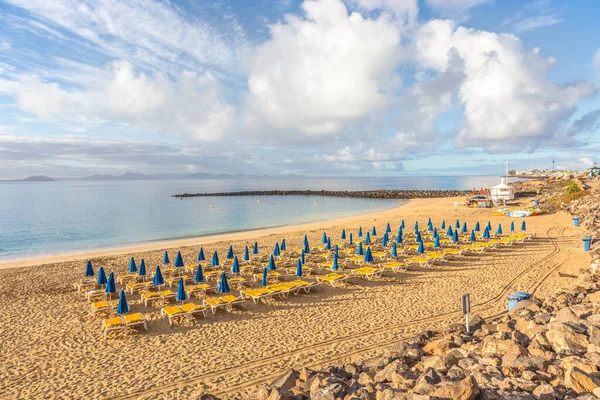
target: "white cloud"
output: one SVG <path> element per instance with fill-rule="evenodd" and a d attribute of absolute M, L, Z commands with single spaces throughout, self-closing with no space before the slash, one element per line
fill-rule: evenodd
<path fill-rule="evenodd" d="M 351 0 L 350 3 L 356 6 L 361 10 L 369 11 L 378 10 L 391 10 L 394 14 L 395 18 L 404 24 L 411 25 L 416 22 L 419 10 L 417 0 Z"/>
<path fill-rule="evenodd" d="M 246 125 L 255 128 L 265 125 L 272 129 L 292 129 L 308 135 L 320 135 L 338 132 L 347 123 L 367 116 L 382 109 L 387 103 L 386 92 L 387 86 L 393 79 L 400 51 L 400 32 L 396 24 L 383 14 L 377 19 L 366 19 L 358 13 L 349 14 L 341 0 L 304 1 L 303 8 L 305 13 L 303 17 L 287 16 L 285 23 L 271 26 L 271 38 L 257 48 L 253 57 L 248 85 L 250 94 L 246 102 Z"/>
<path fill-rule="evenodd" d="M 426 0 L 427 6 L 435 11 L 439 14 L 446 17 L 451 17 L 455 19 L 462 19 L 466 17 L 468 10 L 479 5 L 493 1 L 494 0 Z"/>
<path fill-rule="evenodd" d="M 11 4 L 23 8 L 42 20 L 43 24 L 34 20 L 27 21 L 35 29 L 56 32 L 56 27 L 66 30 L 97 46 L 98 50 L 113 58 L 129 60 L 137 66 L 152 70 L 169 70 L 172 74 L 182 69 L 199 69 L 206 65 L 215 67 L 228 71 L 238 71 L 241 60 L 248 46 L 245 34 L 235 19 L 210 9 L 204 15 L 206 19 L 190 18 L 178 9 L 168 3 L 155 1 L 137 0 L 126 1 L 112 0 L 95 1 L 91 0 L 6 0 Z"/>
<path fill-rule="evenodd" d="M 595 53 L 593 61 L 593 65 L 598 75 L 600 75 L 600 49 L 598 49 Z"/>
<path fill-rule="evenodd" d="M 465 122 L 459 129 L 457 141 L 460 146 L 470 147 L 483 146 L 491 151 L 518 150 L 534 149 L 546 142 L 566 139 L 560 137 L 563 128 L 576 109 L 579 100 L 594 93 L 595 89 L 590 83 L 579 83 L 568 85 L 559 85 L 547 79 L 547 73 L 554 60 L 542 57 L 538 48 L 528 52 L 516 36 L 505 34 L 498 34 L 461 27 L 456 28 L 451 21 L 433 20 L 421 27 L 416 43 L 417 55 L 420 65 L 442 72 L 458 63 L 465 78 L 456 82 L 459 102 L 464 106 Z"/>
<path fill-rule="evenodd" d="M 130 63 L 125 61 L 118 61 L 110 64 L 105 72 L 101 73 L 99 79 L 90 79 L 87 87 L 76 90 L 66 90 L 54 82 L 46 82 L 35 76 L 20 76 L 14 80 L 0 80 L 0 91 L 14 96 L 20 109 L 31 113 L 41 118 L 56 118 L 76 121 L 86 116 L 97 117 L 106 117 L 112 120 L 129 122 L 143 128 L 166 133 L 192 137 L 199 140 L 210 141 L 219 140 L 232 127 L 235 116 L 235 109 L 222 99 L 220 85 L 213 75 L 209 73 L 198 74 L 193 72 L 182 72 L 174 82 L 164 74 L 149 75 L 136 71 Z"/>
<path fill-rule="evenodd" d="M 516 32 L 521 33 L 532 30 L 539 29 L 539 28 L 552 26 L 559 23 L 563 21 L 562 19 L 554 15 L 541 15 L 537 16 L 525 18 L 514 23 L 514 28 Z"/>

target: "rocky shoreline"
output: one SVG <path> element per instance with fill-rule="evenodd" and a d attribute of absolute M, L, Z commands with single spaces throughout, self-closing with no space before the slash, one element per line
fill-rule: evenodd
<path fill-rule="evenodd" d="M 598 399 L 600 395 L 600 288 L 597 276 L 585 270 L 571 291 L 564 291 L 543 300 L 535 299 L 520 301 L 507 315 L 493 322 L 487 322 L 477 315 L 472 320 L 472 334 L 465 334 L 463 325 L 455 324 L 440 332 L 424 332 L 408 340 L 393 344 L 385 354 L 360 362 L 334 366 L 318 371 L 305 368 L 298 370 L 291 369 L 269 385 L 261 387 L 252 398 L 259 400 L 400 400 L 457 399 L 461 400 L 490 399 L 548 400 L 553 399 Z M 200 399 L 217 400 L 216 396 L 204 395 Z"/>
<path fill-rule="evenodd" d="M 192 194 L 188 193 L 172 195 L 172 197 L 187 198 L 191 197 L 252 196 L 320 196 L 354 198 L 385 199 L 405 199 L 428 198 L 455 197 L 469 195 L 471 191 L 443 190 L 383 190 L 361 191 L 342 191 L 320 190 L 266 190 L 264 191 L 249 191 L 231 192 L 209 193 L 198 193 Z"/>

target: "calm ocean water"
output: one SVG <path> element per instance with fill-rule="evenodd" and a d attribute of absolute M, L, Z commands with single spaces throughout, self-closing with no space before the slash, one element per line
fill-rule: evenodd
<path fill-rule="evenodd" d="M 0 260 L 7 260 L 73 252 L 149 242 L 309 222 L 392 208 L 402 203 L 396 200 L 378 200 L 335 198 L 312 196 L 230 197 L 195 198 L 180 200 L 169 196 L 178 193 L 214 192 L 269 189 L 360 190 L 387 189 L 466 189 L 497 184 L 499 177 L 396 177 L 392 178 L 314 178 L 219 180 L 116 181 L 94 182 L 70 181 L 44 182 L 0 182 Z"/>

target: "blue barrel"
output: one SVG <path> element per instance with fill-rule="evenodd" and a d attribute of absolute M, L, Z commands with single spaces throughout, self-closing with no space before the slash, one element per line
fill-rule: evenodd
<path fill-rule="evenodd" d="M 532 296 L 530 294 L 526 292 L 522 292 L 518 291 L 507 296 L 508 302 L 508 311 L 510 312 L 512 309 L 519 301 L 528 299 Z"/>
<path fill-rule="evenodd" d="M 587 236 L 582 238 L 583 244 L 583 250 L 585 251 L 589 251 L 591 246 L 592 238 L 592 237 Z"/>
<path fill-rule="evenodd" d="M 576 217 L 574 218 L 573 219 L 573 223 L 575 227 L 579 226 L 579 219 L 580 218 Z"/>
<path fill-rule="evenodd" d="M 539 204 L 539 202 L 536 198 L 534 201 L 533 199 L 534 205 L 534 206 L 538 206 Z"/>

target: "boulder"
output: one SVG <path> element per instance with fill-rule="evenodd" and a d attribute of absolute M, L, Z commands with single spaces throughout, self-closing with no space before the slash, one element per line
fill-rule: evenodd
<path fill-rule="evenodd" d="M 529 336 L 524 334 L 518 330 L 516 330 L 512 332 L 512 340 L 516 343 L 524 347 L 530 346 L 529 345 L 531 341 Z"/>
<path fill-rule="evenodd" d="M 573 368 L 577 368 L 584 372 L 589 373 L 594 373 L 598 371 L 596 365 L 591 361 L 585 358 L 577 356 L 569 356 L 571 357 L 566 357 L 560 360 L 561 366 L 564 370 L 568 370 Z"/>
<path fill-rule="evenodd" d="M 375 383 L 388 382 L 397 381 L 401 380 L 397 376 L 400 372 L 408 369 L 408 366 L 400 360 L 395 360 L 386 366 L 380 371 L 375 375 L 373 379 Z"/>
<path fill-rule="evenodd" d="M 429 384 L 435 385 L 436 384 L 441 382 L 441 378 L 439 374 L 432 368 L 428 368 L 427 370 L 420 375 L 416 381 L 415 385 L 420 385 L 423 381 Z"/>
<path fill-rule="evenodd" d="M 407 393 L 403 391 L 397 390 L 390 388 L 386 388 L 376 392 L 375 400 L 429 400 L 430 396 L 413 393 Z"/>
<path fill-rule="evenodd" d="M 340 383 L 335 383 L 319 389 L 315 393 L 311 393 L 311 400 L 335 400 L 340 397 L 344 396 L 346 387 L 345 387 Z"/>
<path fill-rule="evenodd" d="M 597 291 L 593 293 L 590 293 L 586 296 L 584 301 L 586 302 L 593 303 L 600 303 L 600 291 Z"/>
<path fill-rule="evenodd" d="M 532 394 L 536 400 L 552 400 L 557 398 L 557 394 L 553 386 L 549 384 L 545 383 L 538 386 L 533 390 Z"/>
<path fill-rule="evenodd" d="M 600 386 L 600 381 L 596 378 L 577 368 L 573 368 L 566 372 L 565 379 L 565 386 L 572 389 L 579 394 L 587 393 L 591 393 Z"/>
<path fill-rule="evenodd" d="M 473 331 L 481 328 L 484 323 L 485 325 L 485 320 L 479 315 L 477 314 L 472 317 L 471 317 L 469 322 L 470 328 L 470 330 L 474 330 Z"/>
<path fill-rule="evenodd" d="M 540 313 L 542 314 L 537 314 L 534 319 L 535 322 L 539 324 L 547 324 L 550 320 L 552 316 L 552 314 L 548 313 Z"/>
<path fill-rule="evenodd" d="M 382 356 L 378 356 L 380 357 L 375 357 L 365 360 L 362 365 L 362 369 L 365 370 L 372 370 L 381 369 L 391 362 L 389 357 Z"/>
<path fill-rule="evenodd" d="M 579 317 L 568 307 L 564 307 L 557 312 L 555 316 L 555 320 L 562 323 L 571 323 L 578 324 L 579 322 Z"/>
<path fill-rule="evenodd" d="M 478 384 L 471 375 L 463 380 L 456 382 L 447 381 L 439 384 L 433 393 L 433 397 L 442 399 L 465 400 L 474 400 L 479 395 L 480 391 Z"/>
<path fill-rule="evenodd" d="M 519 390 L 524 391 L 531 392 L 538 386 L 536 382 L 533 382 L 522 378 L 512 377 L 514 378 L 510 378 L 510 382 L 513 387 Z"/>
<path fill-rule="evenodd" d="M 510 314 L 518 314 L 520 311 L 525 310 L 529 310 L 535 312 L 540 310 L 540 308 L 538 304 L 535 300 L 527 299 L 529 300 L 522 300 L 520 301 L 511 309 Z"/>
<path fill-rule="evenodd" d="M 582 334 L 576 333 L 568 329 L 551 329 L 544 334 L 556 353 L 573 354 L 581 354 L 585 352 L 589 343 L 586 336 Z"/>
<path fill-rule="evenodd" d="M 277 389 L 281 391 L 287 391 L 291 390 L 295 385 L 296 387 L 296 382 L 299 378 L 299 372 L 293 369 L 290 369 L 274 381 L 271 385 L 271 387 Z"/>
<path fill-rule="evenodd" d="M 600 353 L 598 352 L 590 352 L 586 353 L 585 357 L 593 363 L 596 367 L 600 367 Z"/>
<path fill-rule="evenodd" d="M 503 368 L 513 368 L 521 372 L 527 370 L 532 371 L 545 370 L 547 366 L 551 364 L 551 360 L 543 357 L 528 356 L 530 357 L 518 357 L 514 359 L 504 360 L 503 358 Z"/>
<path fill-rule="evenodd" d="M 306 368 L 302 368 L 299 372 L 299 378 L 300 380 L 305 382 L 309 380 L 316 372 L 310 369 Z"/>
<path fill-rule="evenodd" d="M 428 368 L 432 368 L 437 371 L 444 372 L 448 371 L 450 367 L 458 363 L 458 359 L 453 357 L 448 357 L 448 355 L 442 355 L 438 356 L 433 356 L 427 357 L 423 360 L 422 365 L 424 371 Z"/>
<path fill-rule="evenodd" d="M 371 373 L 363 372 L 359 374 L 358 380 L 357 380 L 359 384 L 363 385 L 367 386 L 366 385 L 374 383 L 374 379 Z"/>
<path fill-rule="evenodd" d="M 509 354 L 526 355 L 528 351 L 521 346 L 515 343 L 510 340 L 503 340 L 490 336 L 486 336 L 483 341 L 481 348 L 481 354 L 489 354 L 504 355 Z"/>
<path fill-rule="evenodd" d="M 454 342 L 447 339 L 442 339 L 438 340 L 433 340 L 426 344 L 423 348 L 423 353 L 430 355 L 440 355 L 445 353 L 451 349 L 458 346 Z"/>
<path fill-rule="evenodd" d="M 463 380 L 466 376 L 465 371 L 464 371 L 459 367 L 455 365 L 450 368 L 446 374 L 446 378 L 449 380 L 456 381 Z"/>
<path fill-rule="evenodd" d="M 596 346 L 600 346 L 600 327 L 598 326 L 593 325 L 588 329 L 589 339 L 590 343 Z"/>
<path fill-rule="evenodd" d="M 416 361 L 421 359 L 423 352 L 419 346 L 405 342 L 398 342 L 391 347 L 388 353 L 390 357 L 399 357 L 411 362 Z"/>

